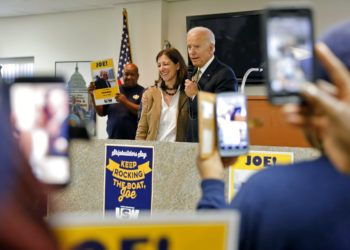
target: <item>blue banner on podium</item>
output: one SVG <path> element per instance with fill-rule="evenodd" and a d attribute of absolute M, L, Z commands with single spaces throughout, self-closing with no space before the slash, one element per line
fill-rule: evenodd
<path fill-rule="evenodd" d="M 137 218 L 140 210 L 151 210 L 152 196 L 152 181 L 153 159 L 153 147 L 133 146 L 106 145 L 105 178 L 105 211 L 111 212 L 111 210 L 115 212 L 117 218 Z"/>

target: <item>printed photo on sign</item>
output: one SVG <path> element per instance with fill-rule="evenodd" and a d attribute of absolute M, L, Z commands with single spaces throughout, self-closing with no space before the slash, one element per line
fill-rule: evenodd
<path fill-rule="evenodd" d="M 109 58 L 111 59 L 98 60 L 94 61 L 91 62 L 91 70 L 92 80 L 96 82 L 96 81 L 103 80 L 105 81 L 106 87 L 111 87 L 115 86 L 115 82 L 116 80 L 114 66 L 113 59 Z"/>
<path fill-rule="evenodd" d="M 233 193 L 235 193 L 236 194 L 241 187 L 250 177 L 258 171 L 259 170 L 249 170 L 233 169 L 233 189 L 234 187 Z"/>
<path fill-rule="evenodd" d="M 151 210 L 152 200 L 152 187 L 153 155 L 153 147 L 132 146 L 106 145 L 105 178 L 105 211 L 114 211 L 117 218 L 137 218 L 140 210 Z"/>

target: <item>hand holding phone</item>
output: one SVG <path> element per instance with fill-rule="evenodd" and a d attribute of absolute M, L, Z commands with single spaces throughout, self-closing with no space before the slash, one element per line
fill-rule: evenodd
<path fill-rule="evenodd" d="M 265 57 L 267 69 L 265 71 L 268 89 L 269 99 L 273 104 L 294 103 L 301 103 L 302 100 L 299 94 L 300 86 L 304 83 L 314 81 L 314 60 L 313 43 L 314 45 L 313 31 L 312 12 L 310 8 L 304 7 L 297 7 L 273 6 L 266 9 L 264 13 L 264 31 Z"/>

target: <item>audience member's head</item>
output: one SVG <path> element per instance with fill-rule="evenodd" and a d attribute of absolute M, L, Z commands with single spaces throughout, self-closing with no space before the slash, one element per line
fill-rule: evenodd
<path fill-rule="evenodd" d="M 320 37 L 319 41 L 325 43 L 336 57 L 338 57 L 347 68 L 350 69 L 350 46 L 347 45 L 350 40 L 350 20 L 341 23 L 337 25 L 330 29 L 330 30 Z M 324 67 L 322 67 L 318 63 L 316 73 L 317 78 L 327 80 L 325 81 L 330 81 L 329 74 L 325 71 Z"/>
<path fill-rule="evenodd" d="M 350 21 L 346 21 L 339 24 L 333 27 L 329 30 L 323 35 L 319 38 L 319 42 L 324 43 L 332 52 L 349 70 L 350 68 L 350 46 L 346 46 L 346 41 L 350 40 Z M 304 126 L 304 130 L 307 138 L 311 145 L 323 151 L 322 129 L 316 126 Z M 332 82 L 330 78 L 329 72 L 327 72 L 321 62 L 316 58 L 316 69 L 315 71 L 316 79 L 318 79 Z M 288 108 L 293 109 L 300 109 L 292 105 L 287 105 Z M 320 54 L 320 53 L 316 44 L 316 56 Z M 311 112 L 310 109 L 304 109 L 304 112 L 307 113 Z"/>
<path fill-rule="evenodd" d="M 317 85 L 311 84 L 305 84 L 302 91 L 307 104 L 306 106 L 302 107 L 294 105 L 286 105 L 283 110 L 289 123 L 299 126 L 307 130 L 312 130 L 317 131 L 319 142 L 321 142 L 324 153 L 328 156 L 334 165 L 338 169 L 343 172 L 350 172 L 350 128 L 348 125 L 350 122 L 350 47 L 346 42 L 350 39 L 350 22 L 348 21 L 331 28 L 325 35 L 320 38 L 321 42 L 315 46 L 315 50 L 318 60 L 322 66 L 322 70 L 317 71 L 320 79 L 328 80 L 334 85 L 325 84 L 324 82 Z"/>
<path fill-rule="evenodd" d="M 138 83 L 139 75 L 138 68 L 135 64 L 131 63 L 129 63 L 124 66 L 123 73 L 124 86 L 127 87 L 135 87 Z"/>
<path fill-rule="evenodd" d="M 187 36 L 187 46 L 188 54 L 193 65 L 200 68 L 204 66 L 214 55 L 215 49 L 215 37 L 213 33 L 210 29 L 203 27 L 194 27 L 188 31 Z"/>

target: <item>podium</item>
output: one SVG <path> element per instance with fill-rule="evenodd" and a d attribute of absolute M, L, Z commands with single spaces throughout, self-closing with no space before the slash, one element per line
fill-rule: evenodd
<path fill-rule="evenodd" d="M 285 122 L 281 111 L 279 106 L 274 106 L 270 104 L 268 98 L 265 96 L 248 96 L 247 102 L 248 110 L 248 119 L 253 126 L 249 129 L 250 145 L 275 146 L 298 147 L 310 147 L 310 145 L 305 138 L 302 130 L 296 127 L 291 126 Z"/>

